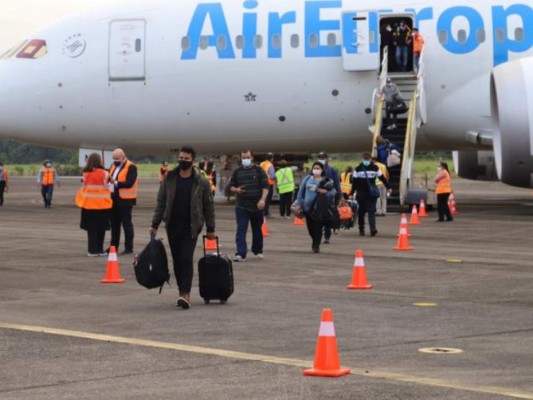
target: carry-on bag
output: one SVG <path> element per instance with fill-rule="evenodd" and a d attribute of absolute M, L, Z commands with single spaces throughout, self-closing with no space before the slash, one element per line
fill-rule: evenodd
<path fill-rule="evenodd" d="M 204 256 L 198 261 L 199 291 L 201 296 L 206 304 L 209 304 L 210 300 L 219 300 L 223 305 L 233 293 L 234 289 L 234 283 L 232 263 L 231 258 L 227 255 L 220 253 L 218 237 L 215 237 L 217 250 L 215 254 L 206 254 L 206 240 L 207 236 L 203 236 L 203 244 Z"/>
<path fill-rule="evenodd" d="M 137 282 L 141 285 L 149 289 L 160 287 L 159 294 L 161 292 L 165 282 L 167 282 L 170 286 L 170 278 L 167 255 L 162 240 L 151 236 L 150 241 L 143 250 L 139 254 L 135 256 L 133 264 Z"/>

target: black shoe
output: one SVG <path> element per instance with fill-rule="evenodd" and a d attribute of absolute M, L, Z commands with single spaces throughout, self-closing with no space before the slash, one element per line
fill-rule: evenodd
<path fill-rule="evenodd" d="M 451 218 L 449 219 L 448 219 L 444 222 L 451 222 L 455 219 Z"/>
<path fill-rule="evenodd" d="M 330 239 L 329 238 L 325 238 L 323 242 L 323 244 L 329 244 L 330 243 Z"/>
<path fill-rule="evenodd" d="M 365 236 L 365 231 L 361 230 L 359 232 L 360 237 L 361 236 Z"/>
<path fill-rule="evenodd" d="M 378 231 L 374 229 L 375 230 L 371 230 L 370 232 L 372 237 L 377 235 Z"/>
<path fill-rule="evenodd" d="M 433 222 L 446 222 L 442 219 L 438 219 Z"/>
<path fill-rule="evenodd" d="M 320 252 L 319 247 L 317 247 L 313 246 L 312 249 L 313 253 L 318 253 Z"/>
<path fill-rule="evenodd" d="M 190 302 L 188 301 L 183 297 L 179 297 L 177 301 L 177 302 L 176 306 L 180 307 L 185 310 L 190 308 Z"/>
<path fill-rule="evenodd" d="M 129 250 L 127 249 L 123 251 L 119 254 L 121 255 L 125 255 L 132 254 L 133 252 L 133 250 Z"/>

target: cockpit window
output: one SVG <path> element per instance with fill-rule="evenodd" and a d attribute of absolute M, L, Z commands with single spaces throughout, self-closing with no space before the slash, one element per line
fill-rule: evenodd
<path fill-rule="evenodd" d="M 19 50 L 29 41 L 25 40 L 18 43 L 18 44 L 7 51 L 0 56 L 0 59 L 7 59 L 12 57 L 19 52 Z"/>
<path fill-rule="evenodd" d="M 37 59 L 42 57 L 47 54 L 47 49 L 46 40 L 34 39 L 27 44 L 23 47 L 21 51 L 19 51 L 16 57 L 19 58 L 33 59 Z"/>

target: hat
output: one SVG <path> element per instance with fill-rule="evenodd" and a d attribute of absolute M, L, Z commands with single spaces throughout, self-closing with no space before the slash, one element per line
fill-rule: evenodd
<path fill-rule="evenodd" d="M 365 154 L 364 152 L 362 156 L 363 158 L 364 159 L 371 159 L 371 154 L 367 152 Z"/>
<path fill-rule="evenodd" d="M 392 81 L 392 80 L 390 77 L 386 79 L 387 84 L 388 83 L 391 83 Z"/>
<path fill-rule="evenodd" d="M 324 158 L 328 158 L 328 156 L 326 152 L 322 151 L 317 154 L 317 158 L 321 159 Z"/>

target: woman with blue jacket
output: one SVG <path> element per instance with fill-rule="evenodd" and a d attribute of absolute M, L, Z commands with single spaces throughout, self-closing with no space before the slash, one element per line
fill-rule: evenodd
<path fill-rule="evenodd" d="M 335 192 L 333 180 L 325 177 L 325 170 L 323 165 L 318 161 L 312 164 L 311 174 L 305 177 L 300 186 L 297 198 L 299 205 L 303 208 L 306 218 L 306 223 L 309 234 L 312 239 L 312 249 L 314 253 L 319 253 L 319 247 L 321 240 L 323 227 L 332 220 L 333 214 L 331 210 L 334 205 Z"/>

